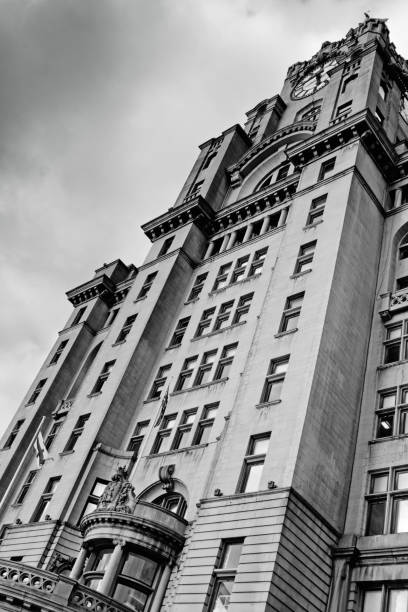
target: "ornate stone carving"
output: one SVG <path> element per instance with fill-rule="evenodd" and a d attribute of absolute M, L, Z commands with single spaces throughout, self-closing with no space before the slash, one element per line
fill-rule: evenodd
<path fill-rule="evenodd" d="M 71 569 L 73 567 L 75 560 L 73 557 L 63 554 L 59 552 L 54 552 L 48 564 L 47 570 L 58 574 L 63 571 L 67 569 Z"/>
<path fill-rule="evenodd" d="M 175 464 L 171 464 L 169 465 L 160 467 L 159 472 L 159 479 L 162 483 L 162 488 L 168 492 L 172 490 L 174 486 L 174 482 L 172 476 L 175 470 Z"/>
<path fill-rule="evenodd" d="M 104 492 L 101 496 L 97 507 L 95 511 L 112 511 L 128 513 L 133 513 L 136 502 L 136 498 L 133 485 L 128 480 L 127 470 L 123 467 L 119 467 L 116 473 L 113 475 L 111 480 L 106 487 Z"/>

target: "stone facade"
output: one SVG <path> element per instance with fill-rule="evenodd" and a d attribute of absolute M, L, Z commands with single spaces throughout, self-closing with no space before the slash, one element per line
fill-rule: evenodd
<path fill-rule="evenodd" d="M 0 456 L 0 562 L 0 609 L 62 610 L 84 608 L 101 612 L 214 612 L 300 612 L 398 612 L 408 609 L 408 218 L 408 125 L 403 104 L 408 86 L 408 66 L 392 46 L 385 20 L 369 18 L 336 43 L 327 43 L 309 60 L 290 67 L 280 94 L 259 103 L 248 113 L 245 127 L 236 125 L 204 143 L 174 207 L 142 227 L 153 244 L 144 262 L 137 268 L 117 260 L 95 271 L 95 277 L 66 293 L 74 308 L 3 438 Z"/>

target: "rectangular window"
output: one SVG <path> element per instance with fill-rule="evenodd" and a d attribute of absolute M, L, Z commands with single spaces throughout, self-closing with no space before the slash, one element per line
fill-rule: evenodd
<path fill-rule="evenodd" d="M 276 182 L 281 180 L 287 177 L 289 173 L 289 164 L 287 164 L 282 166 L 281 166 L 278 171 L 276 178 Z"/>
<path fill-rule="evenodd" d="M 267 252 L 267 247 L 255 252 L 250 267 L 248 277 L 256 276 L 262 273 L 262 271 L 264 264 Z"/>
<path fill-rule="evenodd" d="M 294 270 L 294 274 L 304 273 L 302 272 L 310 271 L 312 268 L 311 264 L 313 260 L 317 241 L 312 241 L 312 242 L 305 244 L 300 247 Z"/>
<path fill-rule="evenodd" d="M 215 419 L 219 404 L 215 403 L 204 406 L 197 428 L 195 434 L 192 445 L 196 445 L 203 444 L 208 442 L 209 436 Z"/>
<path fill-rule="evenodd" d="M 334 170 L 335 164 L 335 158 L 330 158 L 332 159 L 327 160 L 321 164 L 320 171 L 319 169 L 318 181 L 324 180 L 327 176 L 329 174 Z"/>
<path fill-rule="evenodd" d="M 133 324 L 137 317 L 137 313 L 126 318 L 125 322 L 116 340 L 116 343 L 123 342 L 125 341 L 127 336 L 130 332 L 132 328 Z"/>
<path fill-rule="evenodd" d="M 215 312 L 215 307 L 213 307 L 203 311 L 202 315 L 197 328 L 195 335 L 195 337 L 199 337 L 203 335 L 208 332 L 211 325 L 212 319 Z"/>
<path fill-rule="evenodd" d="M 91 395 L 101 392 L 103 387 L 108 379 L 111 372 L 115 364 L 115 360 L 105 363 L 97 380 L 91 392 Z"/>
<path fill-rule="evenodd" d="M 35 402 L 40 394 L 42 389 L 43 388 L 45 384 L 47 379 L 43 379 L 38 382 L 38 383 L 28 401 L 27 404 L 31 404 Z"/>
<path fill-rule="evenodd" d="M 187 388 L 189 381 L 191 381 L 196 363 L 198 359 L 198 355 L 196 355 L 185 359 L 183 365 L 182 369 L 180 373 L 175 386 L 174 391 L 179 391 Z"/>
<path fill-rule="evenodd" d="M 158 257 L 162 256 L 168 253 L 172 244 L 174 240 L 174 236 L 173 236 L 166 239 L 165 240 L 161 248 Z"/>
<path fill-rule="evenodd" d="M 150 420 L 148 420 L 137 423 L 134 431 L 128 445 L 126 450 L 138 454 L 149 425 Z"/>
<path fill-rule="evenodd" d="M 398 324 L 387 326 L 386 329 L 386 339 L 384 343 L 384 364 L 392 363 L 407 359 L 408 353 L 408 321 L 404 321 Z"/>
<path fill-rule="evenodd" d="M 60 476 L 50 478 L 46 486 L 42 495 L 35 511 L 31 519 L 31 522 L 40 522 L 45 520 L 49 517 L 48 510 L 51 500 L 59 482 L 62 476 Z"/>
<path fill-rule="evenodd" d="M 227 284 L 228 275 L 232 265 L 232 261 L 228 263 L 221 266 L 220 267 L 213 286 L 213 291 L 220 289 L 226 286 Z"/>
<path fill-rule="evenodd" d="M 372 474 L 369 483 L 369 491 L 366 497 L 367 504 L 366 525 L 366 535 L 376 535 L 390 533 L 408 533 L 408 469 L 399 467 Z"/>
<path fill-rule="evenodd" d="M 3 447 L 3 449 L 7 449 L 11 447 L 17 436 L 18 435 L 21 428 L 25 421 L 26 420 L 22 419 L 16 422 L 5 443 Z"/>
<path fill-rule="evenodd" d="M 75 315 L 73 320 L 71 324 L 71 327 L 76 325 L 81 321 L 84 314 L 86 310 L 86 306 L 84 306 L 79 309 Z"/>
<path fill-rule="evenodd" d="M 274 359 L 272 359 L 269 365 L 268 372 L 261 395 L 260 403 L 266 403 L 280 400 L 282 388 L 289 362 L 289 355 L 288 355 Z"/>
<path fill-rule="evenodd" d="M 396 280 L 396 290 L 399 291 L 404 290 L 408 288 L 408 276 L 403 276 L 405 277 L 401 277 Z"/>
<path fill-rule="evenodd" d="M 193 409 L 184 411 L 180 424 L 176 431 L 173 442 L 172 447 L 173 450 L 184 448 L 190 445 L 191 432 L 196 415 L 197 409 Z"/>
<path fill-rule="evenodd" d="M 210 598 L 209 612 L 224 612 L 228 610 L 233 586 L 238 566 L 244 540 L 242 539 L 227 540 L 223 541 L 221 547 L 217 565 L 214 571 L 214 575 L 212 591 Z"/>
<path fill-rule="evenodd" d="M 242 257 L 238 258 L 233 271 L 231 279 L 231 283 L 234 283 L 238 282 L 244 278 L 246 274 L 247 265 L 250 257 L 249 254 Z"/>
<path fill-rule="evenodd" d="M 97 478 L 99 479 L 96 479 L 89 496 L 87 500 L 78 522 L 80 522 L 83 517 L 88 514 L 94 511 L 98 507 L 99 500 L 105 489 L 108 483 L 108 481 Z"/>
<path fill-rule="evenodd" d="M 160 367 L 157 374 L 155 379 L 153 382 L 151 390 L 149 394 L 148 399 L 159 399 L 161 395 L 163 389 L 166 383 L 167 377 L 172 365 L 173 364 L 167 364 Z"/>
<path fill-rule="evenodd" d="M 238 343 L 234 343 L 223 348 L 220 359 L 217 366 L 215 373 L 214 380 L 218 380 L 227 378 L 229 374 L 238 345 Z"/>
<path fill-rule="evenodd" d="M 45 442 L 45 446 L 48 451 L 51 447 L 56 437 L 61 429 L 64 422 L 64 418 L 59 418 L 59 419 L 55 421 L 52 425 L 50 430 L 46 438 Z"/>
<path fill-rule="evenodd" d="M 298 326 L 298 321 L 300 316 L 301 308 L 304 297 L 304 292 L 291 296 L 286 299 L 285 308 L 283 312 L 281 321 L 279 329 L 279 333 L 297 330 Z"/>
<path fill-rule="evenodd" d="M 261 479 L 266 455 L 268 449 L 270 437 L 270 432 L 258 435 L 251 436 L 244 462 L 238 490 L 237 492 L 244 493 L 258 491 L 260 488 Z"/>
<path fill-rule="evenodd" d="M 229 318 L 234 304 L 234 300 L 221 304 L 215 322 L 214 326 L 213 331 L 216 331 L 228 326 L 229 322 Z"/>
<path fill-rule="evenodd" d="M 351 111 L 352 104 L 352 100 L 351 100 L 342 104 L 337 108 L 336 117 L 344 117 L 348 115 Z"/>
<path fill-rule="evenodd" d="M 318 197 L 312 200 L 307 220 L 306 225 L 311 225 L 321 218 L 323 216 L 326 202 L 327 198 L 327 194 Z"/>
<path fill-rule="evenodd" d="M 377 107 L 375 112 L 375 116 L 381 125 L 383 125 L 384 121 L 384 116 L 380 109 Z"/>
<path fill-rule="evenodd" d="M 208 273 L 204 273 L 197 276 L 194 283 L 189 295 L 187 301 L 191 301 L 197 299 L 202 291 L 203 288 L 207 277 Z"/>
<path fill-rule="evenodd" d="M 23 503 L 30 488 L 37 474 L 38 470 L 33 470 L 29 472 L 29 473 L 17 496 L 15 503 L 16 504 L 21 504 Z"/>
<path fill-rule="evenodd" d="M 150 290 L 154 280 L 157 276 L 157 272 L 153 272 L 147 276 L 143 285 L 136 299 L 140 299 L 146 296 Z"/>
<path fill-rule="evenodd" d="M 63 340 L 59 345 L 49 363 L 49 365 L 53 365 L 57 363 L 65 347 L 68 343 L 68 340 Z"/>
<path fill-rule="evenodd" d="M 108 316 L 107 320 L 105 324 L 105 327 L 108 327 L 112 325 L 116 318 L 119 312 L 119 308 L 116 308 L 109 313 Z"/>
<path fill-rule="evenodd" d="M 177 324 L 169 345 L 169 348 L 180 346 L 182 342 L 185 333 L 189 322 L 191 317 L 186 317 L 179 320 Z"/>
<path fill-rule="evenodd" d="M 215 349 L 204 353 L 194 381 L 194 386 L 199 386 L 210 382 L 212 370 L 216 354 L 217 354 L 217 349 Z"/>
<path fill-rule="evenodd" d="M 177 415 L 174 414 L 164 416 L 162 421 L 161 428 L 158 432 L 151 451 L 151 454 L 156 454 L 160 452 L 167 452 L 170 448 L 170 438 L 173 428 L 175 424 Z"/>
<path fill-rule="evenodd" d="M 240 297 L 234 316 L 232 323 L 233 325 L 246 322 L 246 316 L 249 311 L 252 299 L 254 294 L 252 293 Z"/>
<path fill-rule="evenodd" d="M 69 452 L 73 450 L 79 438 L 82 434 L 86 423 L 90 417 L 89 413 L 79 417 L 65 447 L 63 452 Z"/>

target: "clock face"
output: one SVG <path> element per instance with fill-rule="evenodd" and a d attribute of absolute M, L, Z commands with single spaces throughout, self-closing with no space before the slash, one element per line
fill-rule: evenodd
<path fill-rule="evenodd" d="M 296 84 L 292 92 L 292 99 L 300 99 L 308 96 L 323 88 L 328 83 L 329 79 L 328 72 L 337 65 L 337 61 L 334 59 L 330 59 L 307 72 Z"/>

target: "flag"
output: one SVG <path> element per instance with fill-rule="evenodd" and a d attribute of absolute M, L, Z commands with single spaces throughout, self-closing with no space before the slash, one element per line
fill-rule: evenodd
<path fill-rule="evenodd" d="M 160 410 L 157 418 L 155 422 L 154 427 L 159 426 L 162 420 L 167 406 L 169 393 L 169 385 L 164 395 L 160 406 Z"/>
<path fill-rule="evenodd" d="M 44 464 L 46 459 L 48 458 L 48 454 L 41 431 L 39 431 L 34 442 L 33 448 L 37 459 L 38 467 L 40 467 Z"/>

